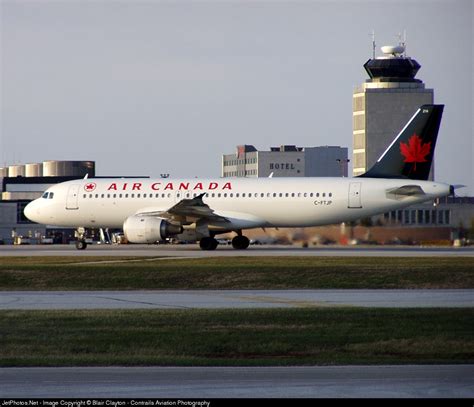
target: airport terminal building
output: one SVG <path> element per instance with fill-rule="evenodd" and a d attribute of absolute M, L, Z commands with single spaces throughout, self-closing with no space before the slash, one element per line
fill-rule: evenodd
<path fill-rule="evenodd" d="M 87 175 L 91 177 L 95 177 L 95 161 L 46 161 L 45 162 L 22 165 L 16 165 L 0 168 L 0 186 L 1 190 L 0 211 L 0 243 L 19 243 L 32 242 L 39 243 L 46 241 L 52 243 L 65 243 L 67 239 L 74 239 L 74 230 L 53 227 L 34 223 L 25 217 L 23 210 L 29 202 L 41 196 L 46 189 L 58 183 L 76 179 L 80 179 Z"/>

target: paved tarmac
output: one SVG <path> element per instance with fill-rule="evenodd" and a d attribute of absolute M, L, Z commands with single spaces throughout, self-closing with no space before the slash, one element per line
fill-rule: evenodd
<path fill-rule="evenodd" d="M 117 398 L 189 398 L 193 399 L 214 398 L 345 398 L 474 398 L 474 365 L 430 365 L 422 366 L 328 366 L 306 367 L 135 367 L 61 368 L 0 368 L 0 398 L 100 398 L 104 397 Z"/>
<path fill-rule="evenodd" d="M 173 290 L 151 291 L 68 291 L 0 292 L 0 310 L 66 310 L 89 309 L 179 309 L 272 308 L 324 307 L 337 306 L 414 308 L 439 307 L 474 307 L 474 289 L 438 290 L 371 290 L 361 289 L 359 290 Z"/>
<path fill-rule="evenodd" d="M 84 256 L 128 256 L 169 257 L 190 258 L 213 257 L 246 256 L 353 256 L 378 257 L 436 257 L 453 256 L 474 257 L 474 247 L 434 247 L 398 246 L 323 246 L 304 248 L 296 246 L 267 245 L 257 246 L 251 246 L 246 250 L 235 250 L 229 245 L 220 245 L 215 251 L 201 251 L 195 243 L 187 245 L 89 245 L 86 250 L 77 250 L 74 245 L 36 245 L 14 246 L 8 245 L 0 246 L 0 257 L 5 256 L 71 256 L 75 257 Z"/>

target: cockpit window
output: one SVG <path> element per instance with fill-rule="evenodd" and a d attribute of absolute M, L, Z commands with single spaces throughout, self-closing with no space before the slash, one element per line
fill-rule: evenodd
<path fill-rule="evenodd" d="M 49 192 L 45 192 L 42 196 L 42 198 L 47 199 L 49 194 Z"/>
<path fill-rule="evenodd" d="M 54 195 L 53 191 L 52 193 L 51 191 L 49 194 L 49 199 L 53 199 Z"/>

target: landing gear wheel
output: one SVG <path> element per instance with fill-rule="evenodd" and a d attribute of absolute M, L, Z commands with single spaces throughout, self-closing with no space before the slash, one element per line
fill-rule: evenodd
<path fill-rule="evenodd" d="M 201 249 L 204 250 L 214 250 L 217 248 L 218 244 L 217 240 L 211 237 L 204 237 L 206 238 L 202 238 L 199 243 Z"/>
<path fill-rule="evenodd" d="M 87 247 L 87 243 L 83 240 L 77 240 L 75 244 L 77 249 L 80 250 L 85 250 Z"/>
<path fill-rule="evenodd" d="M 250 243 L 249 239 L 245 236 L 235 236 L 232 240 L 232 245 L 234 249 L 241 250 L 247 249 Z"/>

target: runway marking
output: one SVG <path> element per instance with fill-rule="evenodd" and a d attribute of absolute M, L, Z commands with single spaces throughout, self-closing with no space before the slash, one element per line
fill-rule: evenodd
<path fill-rule="evenodd" d="M 152 302 L 140 301 L 138 301 L 123 299 L 111 297 L 99 296 L 93 296 L 93 297 L 101 299 L 111 300 L 119 302 L 131 303 L 142 304 L 153 306 L 157 306 L 169 308 L 173 309 L 177 308 L 184 309 L 192 309 L 192 307 L 190 307 L 179 305 L 171 305 Z"/>
<path fill-rule="evenodd" d="M 264 303 L 283 304 L 288 305 L 299 308 L 304 308 L 327 307 L 345 307 L 350 305 L 333 304 L 329 302 L 325 301 L 294 300 L 269 296 L 237 296 L 239 297 L 226 296 L 226 298 L 235 298 L 241 300 L 255 302 Z"/>
<path fill-rule="evenodd" d="M 177 260 L 195 258 L 199 257 L 169 257 L 161 257 L 151 258 L 143 257 L 135 259 L 119 260 L 112 260 L 90 261 L 84 262 L 64 263 L 60 263 L 57 265 L 85 265 L 106 264 L 124 263 L 141 262 L 149 262 L 165 260 L 171 260 L 169 259 Z"/>

